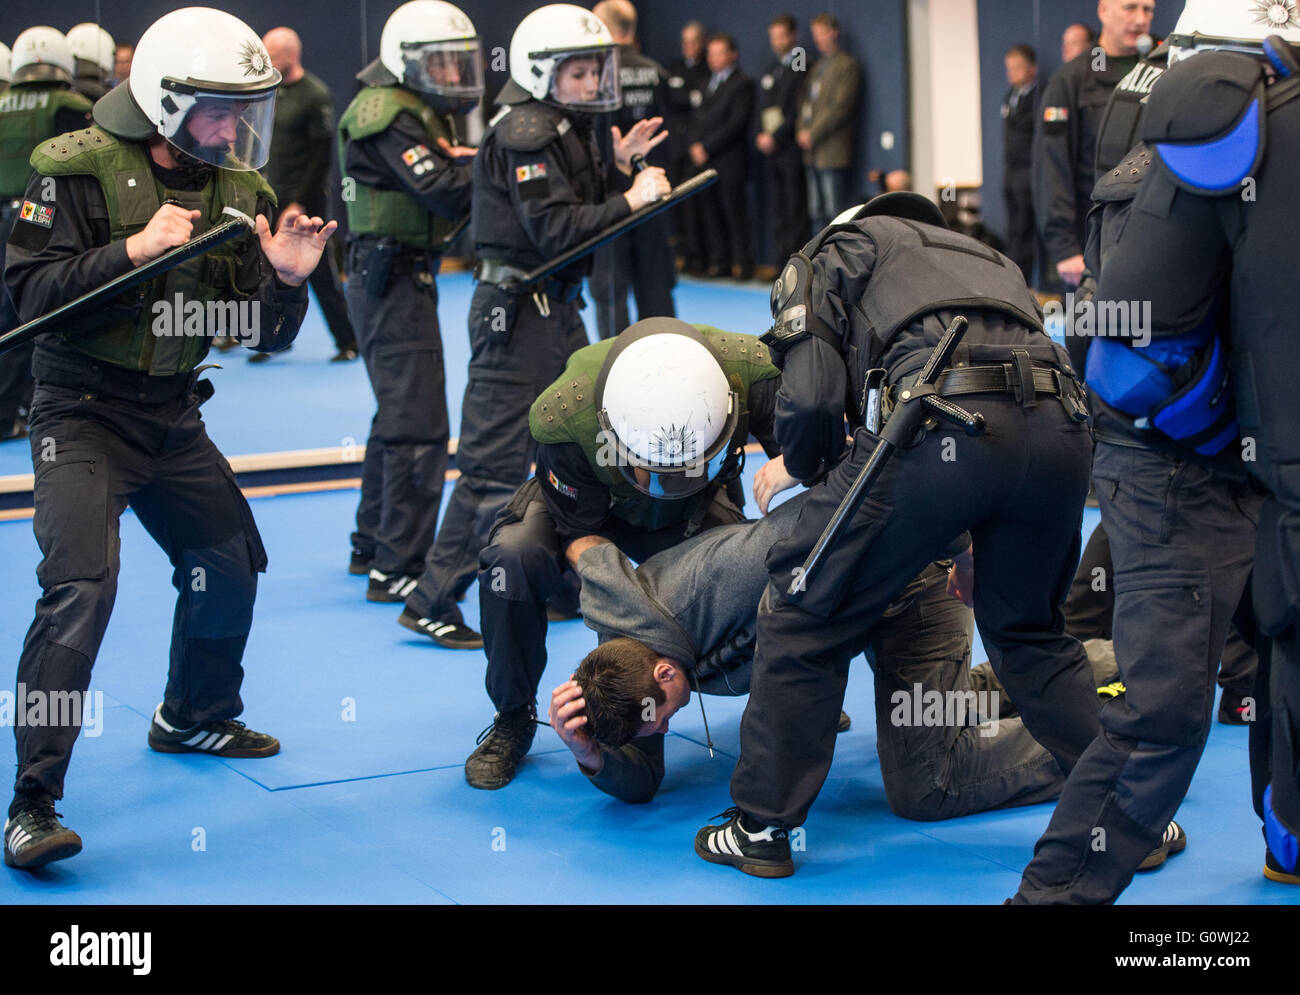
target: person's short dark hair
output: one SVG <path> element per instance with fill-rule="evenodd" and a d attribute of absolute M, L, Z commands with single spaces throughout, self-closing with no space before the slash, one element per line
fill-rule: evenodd
<path fill-rule="evenodd" d="M 737 44 L 734 38 L 731 34 L 721 32 L 717 32 L 709 36 L 706 43 L 710 45 L 716 42 L 721 42 L 725 44 L 730 52 L 734 53 L 738 51 Z"/>
<path fill-rule="evenodd" d="M 789 34 L 793 35 L 797 33 L 797 22 L 794 16 L 784 12 L 773 17 L 769 23 L 769 27 L 780 25 L 786 29 Z"/>
<path fill-rule="evenodd" d="M 632 638 L 616 638 L 603 643 L 585 657 L 578 666 L 573 678 L 582 690 L 587 720 L 586 731 L 599 745 L 616 751 L 639 734 L 648 698 L 662 706 L 667 696 L 655 681 L 653 672 L 660 655 L 645 644 Z"/>
<path fill-rule="evenodd" d="M 820 25 L 836 31 L 840 30 L 840 25 L 836 17 L 831 12 L 823 12 L 812 18 L 811 25 Z"/>
<path fill-rule="evenodd" d="M 1098 41 L 1099 35 L 1097 30 L 1089 24 L 1084 22 L 1073 22 L 1066 27 L 1062 33 L 1076 27 L 1083 28 L 1087 34 L 1089 45 L 1095 44 Z"/>
<path fill-rule="evenodd" d="M 1010 57 L 1014 55 L 1018 55 L 1025 59 L 1030 66 L 1037 66 L 1037 58 L 1035 49 L 1031 46 L 1025 43 L 1017 43 L 1009 48 L 1004 57 Z"/>

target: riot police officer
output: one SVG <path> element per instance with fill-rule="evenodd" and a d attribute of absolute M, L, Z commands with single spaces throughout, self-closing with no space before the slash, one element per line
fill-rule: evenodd
<path fill-rule="evenodd" d="M 596 253 L 589 283 L 593 299 L 599 338 L 611 338 L 629 325 L 628 294 L 630 289 L 635 300 L 638 319 L 654 316 L 674 316 L 675 265 L 669 242 L 668 216 L 664 214 L 645 222 Z M 622 109 L 609 115 L 606 124 L 615 124 L 626 134 L 639 120 L 663 116 L 663 83 L 667 73 L 658 63 L 640 53 L 636 44 L 636 8 L 627 0 L 602 0 L 592 10 L 607 26 L 619 48 Z M 608 133 L 601 132 L 601 152 L 607 162 L 611 157 Z M 666 149 L 659 149 L 650 159 L 656 165 L 667 166 Z"/>
<path fill-rule="evenodd" d="M 510 77 L 498 99 L 505 107 L 492 119 L 474 163 L 472 234 L 479 260 L 469 318 L 471 356 L 457 452 L 458 479 L 417 587 L 410 593 L 399 623 L 449 648 L 479 648 L 483 639 L 466 625 L 456 601 L 473 582 L 493 518 L 529 474 L 534 446 L 527 433 L 528 408 L 535 396 L 560 374 L 567 356 L 588 342 L 580 313 L 581 280 L 590 272 L 590 259 L 582 259 L 537 285 L 521 285 L 521 276 L 669 192 L 663 170 L 652 166 L 638 173 L 624 193 L 607 193 L 606 167 L 596 146 L 592 114 L 619 107 L 618 49 L 604 24 L 589 11 L 570 4 L 551 4 L 532 12 L 520 22 L 510 44 Z M 613 152 L 622 184 L 631 174 L 631 156 L 653 149 L 664 136 L 654 134 L 661 121 L 654 118 L 638 121 L 627 134 L 613 127 Z"/>
<path fill-rule="evenodd" d="M 863 649 L 884 609 L 914 575 L 968 529 L 974 548 L 974 611 L 991 662 L 1031 733 L 1068 772 L 1097 733 L 1097 698 L 1082 645 L 1064 633 L 1059 606 L 1077 560 L 1091 446 L 1082 394 L 1063 351 L 1043 331 L 1037 304 L 1014 262 L 974 240 L 948 230 L 936 206 L 913 193 L 884 195 L 824 231 L 788 262 L 773 292 L 774 328 L 765 335 L 783 369 L 776 429 L 788 473 L 813 485 L 793 535 L 772 547 L 767 562 L 771 581 L 759 612 L 751 696 L 741 724 L 741 757 L 731 783 L 734 807 L 725 825 L 700 829 L 696 854 L 764 877 L 793 873 L 788 832 L 802 823 L 829 770 L 850 660 Z M 970 328 L 937 392 L 974 405 L 988 426 L 983 438 L 930 427 L 914 445 L 895 454 L 837 544 L 821 560 L 813 577 L 804 574 L 804 561 L 875 445 L 876 397 L 901 405 L 942 334 L 958 314 L 969 318 Z M 842 457 L 845 415 L 856 428 L 850 450 Z"/>
<path fill-rule="evenodd" d="M 1247 471 L 1267 492 L 1262 504 L 1222 472 L 1191 459 L 1157 461 L 1133 448 L 1097 460 L 1103 512 L 1110 522 L 1116 569 L 1116 657 L 1128 692 L 1102 709 L 1103 732 L 1072 777 L 1021 881 L 1018 902 L 1106 902 L 1114 900 L 1187 791 L 1208 733 L 1217 652 L 1253 559 L 1252 589 L 1259 628 L 1272 638 L 1271 654 L 1261 651 L 1259 689 L 1271 675 L 1270 702 L 1259 701 L 1251 747 L 1255 805 L 1266 826 L 1265 876 L 1297 884 L 1296 837 L 1300 824 L 1295 732 L 1300 726 L 1300 641 L 1297 635 L 1300 493 L 1292 470 L 1300 457 L 1295 437 L 1297 354 L 1289 324 L 1298 266 L 1286 246 L 1300 217 L 1291 166 L 1300 147 L 1299 17 L 1282 4 L 1264 24 L 1247 4 L 1193 1 L 1170 38 L 1170 67 L 1152 91 L 1141 126 L 1144 141 L 1113 185 L 1130 183 L 1131 215 L 1103 260 L 1097 297 L 1105 302 L 1151 301 L 1151 345 L 1143 349 L 1097 340 L 1090 354 L 1090 383 L 1120 414 L 1140 418 L 1149 436 L 1167 433 L 1202 455 L 1219 452 L 1221 465 Z M 1105 852 L 1088 845 L 1098 828 L 1105 832 Z M 1122 203 L 1121 192 L 1099 183 L 1098 193 Z"/>
<path fill-rule="evenodd" d="M 536 476 L 522 487 L 498 521 L 480 560 L 480 606 L 488 662 L 487 689 L 497 711 L 492 728 L 464 765 L 467 781 L 476 788 L 495 789 L 508 784 L 531 744 L 535 729 L 535 696 L 546 662 L 547 600 L 564 589 L 567 568 L 593 543 L 612 542 L 638 562 L 707 528 L 742 520 L 743 493 L 737 480 L 746 439 L 752 431 L 773 457 L 778 452 L 772 433 L 778 373 L 757 338 L 689 325 L 669 317 L 638 321 L 618 336 L 578 350 L 569 359 L 562 376 L 540 394 L 529 413 L 529 430 L 538 447 Z"/>
<path fill-rule="evenodd" d="M 483 91 L 479 42 L 472 22 L 461 10 L 442 0 L 412 0 L 396 9 L 384 25 L 379 57 L 357 75 L 364 86 L 339 120 L 339 152 L 349 224 L 346 298 L 350 316 L 377 404 L 366 449 L 350 571 L 369 574 L 368 601 L 399 603 L 409 594 L 434 537 L 448 457 L 449 428 L 435 280 L 444 240 L 469 208 L 473 150 L 459 145 L 454 114 L 473 108 Z"/>
<path fill-rule="evenodd" d="M 105 29 L 94 23 L 87 22 L 76 25 L 67 32 L 67 40 L 75 60 L 75 89 L 93 102 L 106 94 L 112 85 L 116 47 L 113 38 Z"/>
<path fill-rule="evenodd" d="M 1056 71 L 1043 93 L 1034 150 L 1034 207 L 1036 222 L 1052 269 L 1068 287 L 1077 287 L 1083 275 L 1083 232 L 1095 177 L 1099 127 L 1110 91 L 1138 64 L 1138 42 L 1148 34 L 1154 9 L 1154 0 L 1099 0 L 1098 15 L 1103 27 L 1098 47 L 1082 53 Z M 1081 357 L 1070 354 L 1078 370 L 1082 369 Z M 1128 150 L 1126 146 L 1114 153 L 1118 158 Z"/>
<path fill-rule="evenodd" d="M 16 39 L 13 63 L 14 84 L 0 99 L 0 272 L 4 264 L 4 245 L 23 205 L 23 195 L 31 169 L 28 158 L 42 139 L 86 126 L 90 119 L 91 102 L 72 90 L 74 61 L 66 38 L 54 28 L 42 26 L 28 29 Z M 24 437 L 24 419 L 32 395 L 31 364 L 32 346 L 28 343 L 0 357 L 0 441 Z M 7 294 L 0 287 L 0 335 L 18 325 L 17 313 Z"/>
<path fill-rule="evenodd" d="M 230 210 L 256 217 L 256 231 L 180 265 L 107 306 L 38 338 L 32 363 L 36 384 L 31 417 L 36 537 L 44 556 L 36 571 L 43 591 L 23 647 L 17 678 L 28 699 L 82 701 L 113 604 L 119 565 L 118 520 L 128 504 L 169 557 L 178 594 L 166 691 L 150 722 L 148 745 L 159 752 L 261 758 L 279 751 L 279 742 L 235 719 L 241 711 L 242 658 L 251 623 L 257 578 L 268 562 L 252 515 L 225 460 L 209 440 L 198 410 L 213 388 L 198 378 L 214 327 L 189 335 L 193 304 L 226 304 L 199 310 L 233 319 L 237 334 L 251 348 L 278 350 L 293 340 L 307 307 L 306 281 L 336 224 L 287 212 L 273 236 L 267 219 L 275 196 L 255 170 L 265 162 L 279 77 L 252 28 L 227 13 L 207 8 L 187 8 L 159 18 L 139 41 L 128 85 L 118 85 L 94 106 L 96 126 L 42 141 L 32 156 L 33 174 L 8 246 L 5 284 L 28 321 L 153 259 L 214 226 Z M 81 839 L 58 822 L 55 811 L 83 711 L 76 705 L 44 724 L 16 724 L 18 772 L 5 835 L 5 863 L 29 869 L 79 852 Z M 194 78 L 196 54 L 202 61 L 202 78 Z M 53 179 L 54 200 L 41 199 Z"/>
<path fill-rule="evenodd" d="M 9 87 L 11 80 L 11 49 L 5 44 L 0 41 L 0 94 L 3 94 Z"/>

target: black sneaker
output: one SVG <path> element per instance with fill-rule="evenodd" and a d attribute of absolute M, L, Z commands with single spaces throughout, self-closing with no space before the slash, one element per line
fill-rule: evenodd
<path fill-rule="evenodd" d="M 243 722 L 232 719 L 211 721 L 197 724 L 187 729 L 179 729 L 166 722 L 162 715 L 161 703 L 155 711 L 148 735 L 148 746 L 156 751 L 167 753 L 207 753 L 218 756 L 236 758 L 257 758 L 273 756 L 280 751 L 280 743 L 274 737 L 247 729 Z"/>
<path fill-rule="evenodd" d="M 372 568 L 369 572 L 369 584 L 366 597 L 369 602 L 384 603 L 403 603 L 418 584 L 418 577 L 399 574 L 387 574 Z"/>
<path fill-rule="evenodd" d="M 851 719 L 843 709 L 840 713 L 837 729 L 837 733 L 841 733 L 849 731 L 851 727 Z"/>
<path fill-rule="evenodd" d="M 348 573 L 355 576 L 368 576 L 371 569 L 371 555 L 366 554 L 354 547 L 351 552 Z"/>
<path fill-rule="evenodd" d="M 749 832 L 741 826 L 742 813 L 738 807 L 732 807 L 714 818 L 725 818 L 729 820 L 721 826 L 705 826 L 698 831 L 694 842 L 695 851 L 702 859 L 714 863 L 731 865 L 750 875 L 770 878 L 791 876 L 794 872 L 787 830 L 769 826 L 757 832 Z"/>
<path fill-rule="evenodd" d="M 398 619 L 399 624 L 411 630 L 426 635 L 440 646 L 450 649 L 481 649 L 484 645 L 481 634 L 462 624 L 442 621 L 421 617 L 409 608 L 405 608 Z"/>
<path fill-rule="evenodd" d="M 465 762 L 465 774 L 467 782 L 474 787 L 487 790 L 495 790 L 505 786 L 514 778 L 518 765 L 528 752 L 534 737 L 537 723 L 534 709 L 530 707 L 497 714 L 492 725 L 483 731 L 476 742 L 480 744 Z"/>
<path fill-rule="evenodd" d="M 1153 870 L 1162 866 L 1169 856 L 1182 852 L 1186 848 L 1187 840 L 1185 832 L 1175 821 L 1171 820 L 1167 827 L 1160 843 L 1142 862 L 1136 870 L 1141 871 Z"/>
<path fill-rule="evenodd" d="M 1221 693 L 1217 719 L 1219 723 L 1233 725 L 1247 725 L 1248 721 L 1246 717 L 1247 705 L 1244 700 L 1249 696 L 1245 693 L 1225 688 Z"/>
<path fill-rule="evenodd" d="M 356 347 L 341 347 L 329 361 L 333 363 L 348 362 L 352 361 L 358 358 L 359 354 Z"/>
<path fill-rule="evenodd" d="M 4 830 L 4 863 L 10 867 L 30 869 L 73 856 L 82 850 L 82 841 L 76 833 L 62 826 L 51 802 L 33 803 L 6 820 Z"/>

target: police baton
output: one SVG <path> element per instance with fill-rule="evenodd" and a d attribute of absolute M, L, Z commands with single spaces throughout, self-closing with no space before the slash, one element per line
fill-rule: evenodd
<path fill-rule="evenodd" d="M 551 261 L 521 276 L 517 282 L 522 285 L 531 285 L 544 280 L 614 240 L 625 232 L 639 225 L 716 182 L 718 175 L 716 170 L 708 169 L 677 186 L 660 200 L 637 209 L 617 223 L 576 245 Z"/>
<path fill-rule="evenodd" d="M 946 370 L 968 327 L 965 316 L 956 316 L 931 354 L 916 383 L 899 391 L 894 409 L 865 465 L 859 472 L 787 591 L 787 600 L 797 604 L 806 590 L 811 576 L 827 552 L 834 547 L 847 524 L 856 514 L 866 496 L 896 451 L 912 444 L 926 416 L 933 414 L 960 426 L 969 437 L 983 434 L 985 421 L 982 415 L 970 413 L 935 393 L 939 375 Z"/>
<path fill-rule="evenodd" d="M 0 337 L 0 355 L 42 333 L 100 307 L 126 291 L 147 282 L 187 261 L 254 230 L 254 223 L 248 216 L 229 206 L 222 210 L 230 218 L 201 235 L 64 304 L 52 311 L 18 327 Z"/>

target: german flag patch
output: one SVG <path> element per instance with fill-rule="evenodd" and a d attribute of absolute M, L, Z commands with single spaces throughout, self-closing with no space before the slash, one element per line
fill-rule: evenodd
<path fill-rule="evenodd" d="M 19 215 L 19 219 L 47 229 L 52 228 L 55 206 L 39 204 L 28 200 L 24 200 Z"/>

